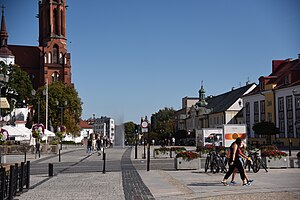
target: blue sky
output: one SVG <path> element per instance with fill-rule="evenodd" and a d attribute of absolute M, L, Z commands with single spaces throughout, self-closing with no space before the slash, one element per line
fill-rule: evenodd
<path fill-rule="evenodd" d="M 259 76 L 271 74 L 271 61 L 297 57 L 300 52 L 300 0 L 208 0 L 91 0 L 87 1 L 73 0 L 67 0 L 67 28 L 68 50 L 71 54 L 72 76 L 72 81 L 83 103 L 83 120 L 91 117 L 94 112 L 97 117 L 104 116 L 112 117 L 119 123 L 130 121 L 139 122 L 140 117 L 152 114 L 165 107 L 172 107 L 177 110 L 181 108 L 181 99 L 186 96 L 197 97 L 203 79 L 206 95 L 216 95 L 229 91 L 233 87 L 243 86 L 248 79 L 252 82 L 257 82 Z M 38 20 L 35 16 L 38 12 L 38 0 L 2 0 L 6 7 L 5 13 L 7 30 L 9 34 L 9 44 L 38 46 Z"/>

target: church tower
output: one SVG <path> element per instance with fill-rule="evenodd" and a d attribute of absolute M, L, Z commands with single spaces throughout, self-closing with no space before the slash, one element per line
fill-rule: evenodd
<path fill-rule="evenodd" d="M 5 8 L 2 4 L 2 15 L 1 22 L 0 39 L 0 61 L 2 61 L 7 65 L 11 64 L 15 64 L 15 58 L 11 51 L 8 48 L 8 34 L 6 28 L 5 18 L 4 13 L 4 8 Z"/>
<path fill-rule="evenodd" d="M 61 81 L 69 85 L 71 84 L 71 75 L 70 54 L 67 50 L 67 46 L 66 44 L 67 40 L 66 35 L 66 0 L 40 0 L 39 3 L 39 47 L 41 51 L 40 61 L 42 70 L 40 70 L 41 81 L 40 85 L 44 85 L 47 81 L 49 84 L 56 81 Z"/>

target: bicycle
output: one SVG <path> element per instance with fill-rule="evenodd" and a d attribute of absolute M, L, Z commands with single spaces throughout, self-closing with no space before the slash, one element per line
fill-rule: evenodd
<path fill-rule="evenodd" d="M 266 172 L 268 172 L 267 167 L 265 163 L 262 159 L 259 153 L 259 150 L 258 150 L 254 152 L 250 152 L 248 156 L 252 161 L 252 163 L 248 158 L 246 161 L 244 168 L 246 169 L 248 166 L 248 170 L 249 172 L 251 167 L 253 171 L 255 173 L 257 173 L 260 169 L 262 167 L 264 168 Z"/>
<path fill-rule="evenodd" d="M 224 173 L 227 172 L 227 169 L 225 164 L 221 156 L 215 151 L 210 151 L 208 155 L 205 162 L 205 172 L 207 172 L 209 168 L 212 173 L 224 172 Z"/>

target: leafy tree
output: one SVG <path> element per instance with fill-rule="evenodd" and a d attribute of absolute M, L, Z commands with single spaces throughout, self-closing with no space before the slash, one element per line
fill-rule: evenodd
<path fill-rule="evenodd" d="M 252 128 L 252 130 L 256 133 L 254 134 L 265 135 L 267 136 L 267 143 L 271 144 L 271 136 L 274 135 L 279 134 L 280 132 L 278 128 L 277 128 L 273 122 L 269 122 L 264 121 L 256 123 L 255 123 Z"/>
<path fill-rule="evenodd" d="M 18 65 L 6 65 L 2 60 L 0 63 L 0 67 L 1 71 L 0 73 L 9 78 L 8 82 L 2 81 L 0 82 L 1 86 L 3 86 L 0 92 L 1 92 L 1 97 L 6 96 L 8 101 L 10 105 L 10 109 L 6 110 L 4 109 L 2 113 L 4 116 L 11 113 L 12 110 L 16 107 L 18 108 L 27 106 L 31 99 L 32 83 L 29 78 L 27 73 L 21 69 Z"/>
<path fill-rule="evenodd" d="M 160 109 L 157 113 L 153 114 L 151 120 L 152 118 L 152 127 L 151 127 L 153 132 L 158 134 L 160 139 L 162 140 L 168 138 L 173 134 L 174 126 L 174 119 L 175 111 L 173 108 L 169 108 L 165 107 L 164 109 Z"/>
<path fill-rule="evenodd" d="M 61 125 L 65 125 L 68 133 L 70 133 L 75 136 L 79 134 L 80 129 L 79 125 L 80 117 L 82 113 L 82 104 L 81 100 L 78 96 L 78 94 L 74 87 L 66 85 L 59 81 L 53 83 L 48 86 L 48 112 L 49 126 L 53 127 L 56 132 L 57 128 Z M 45 111 L 46 107 L 46 101 L 45 96 L 43 91 L 46 91 L 46 86 L 43 86 L 38 89 L 34 98 L 34 107 L 37 112 L 38 108 L 38 104 L 40 101 L 40 110 Z M 40 122 L 45 123 L 45 112 L 40 112 Z M 35 111 L 34 121 L 37 122 L 38 113 Z M 64 102 L 67 102 L 67 105 L 64 105 Z M 56 104 L 58 100 L 59 105 Z"/>
<path fill-rule="evenodd" d="M 132 122 L 128 122 L 124 123 L 125 133 L 125 139 L 128 143 L 129 144 L 134 144 L 134 138 L 135 140 L 134 136 L 135 130 L 138 125 L 131 121 Z"/>

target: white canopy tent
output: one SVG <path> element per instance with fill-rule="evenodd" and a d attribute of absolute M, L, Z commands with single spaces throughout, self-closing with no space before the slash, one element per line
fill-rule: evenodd
<path fill-rule="evenodd" d="M 55 137 L 56 136 L 55 133 L 52 132 L 46 129 L 44 131 L 44 137 L 43 135 L 42 140 L 46 140 L 47 142 L 48 138 L 49 137 Z"/>
<path fill-rule="evenodd" d="M 31 131 L 25 127 L 24 128 L 8 125 L 1 127 L 6 130 L 7 130 L 10 138 L 14 138 L 15 141 L 17 141 L 30 140 L 31 138 Z"/>

